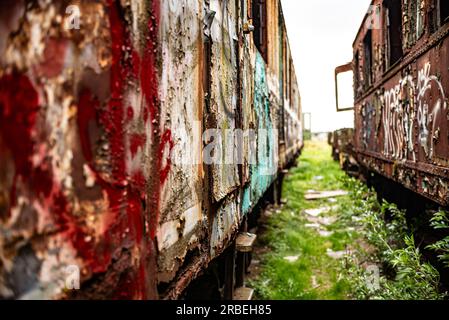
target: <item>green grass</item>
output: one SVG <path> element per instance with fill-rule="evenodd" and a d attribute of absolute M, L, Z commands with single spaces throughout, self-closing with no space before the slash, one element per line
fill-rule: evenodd
<path fill-rule="evenodd" d="M 284 181 L 283 194 L 288 203 L 260 222 L 266 230 L 261 232 L 254 255 L 260 262 L 259 272 L 248 282 L 255 290 L 257 299 L 309 299 L 331 300 L 354 299 L 447 299 L 448 294 L 439 290 L 439 273 L 434 267 L 424 260 L 414 241 L 413 234 L 407 227 L 405 211 L 385 201 L 379 203 L 375 192 L 358 180 L 347 177 L 336 162 L 332 161 L 330 148 L 326 143 L 307 141 L 297 167 L 291 170 Z M 331 211 L 320 216 L 334 216 L 335 222 L 326 228 L 334 233 L 328 237 L 321 236 L 317 231 L 306 226 L 308 222 L 304 209 L 335 206 Z M 337 197 L 335 203 L 330 203 L 328 199 L 313 201 L 305 201 L 304 194 L 311 189 L 319 191 L 343 189 L 349 191 L 347 196 Z M 437 213 L 432 223 L 433 227 L 449 229 L 449 217 L 445 221 L 446 213 Z M 374 287 L 368 286 L 373 275 L 367 272 L 368 265 L 379 269 L 378 286 Z M 333 259 L 326 254 L 328 249 L 339 251 L 350 249 L 350 253 L 340 260 Z M 449 251 L 445 238 L 432 246 L 440 252 L 440 257 L 445 258 L 444 253 Z M 293 262 L 285 260 L 287 256 L 299 257 Z M 387 212 L 390 219 L 385 219 Z"/>
<path fill-rule="evenodd" d="M 283 197 L 287 199 L 287 204 L 282 207 L 280 213 L 273 214 L 266 223 L 267 230 L 260 236 L 259 245 L 269 247 L 268 251 L 260 256 L 261 272 L 257 278 L 250 281 L 256 292 L 256 299 L 345 299 L 349 297 L 349 291 L 348 284 L 343 280 L 339 279 L 339 262 L 327 256 L 326 250 L 331 249 L 335 251 L 343 250 L 353 241 L 354 233 L 339 229 L 338 223 L 327 228 L 335 233 L 329 237 L 321 237 L 316 230 L 304 226 L 308 223 L 302 210 L 309 208 L 316 208 L 324 206 L 339 206 L 325 215 L 336 215 L 342 209 L 348 206 L 350 200 L 348 196 L 338 197 L 336 203 L 331 203 L 326 199 L 314 201 L 305 201 L 304 194 L 309 190 L 333 190 L 346 188 L 344 172 L 340 170 L 338 163 L 332 160 L 330 146 L 323 142 L 307 141 L 303 153 L 298 162 L 298 166 L 291 170 L 284 181 L 283 190 Z M 296 262 L 289 262 L 283 258 L 287 256 L 300 256 Z M 320 285 L 313 288 L 313 276 L 316 280 L 315 284 Z M 316 179 L 319 175 L 323 179 Z"/>

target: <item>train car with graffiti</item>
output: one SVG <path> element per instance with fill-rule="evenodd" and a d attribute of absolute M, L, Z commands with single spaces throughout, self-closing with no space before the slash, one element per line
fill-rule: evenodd
<path fill-rule="evenodd" d="M 183 296 L 194 279 L 214 265 L 218 268 L 216 298 L 232 298 L 242 276 L 241 260 L 235 241 L 238 233 L 247 231 L 247 221 L 263 198 L 275 190 L 285 169 L 292 164 L 302 148 L 301 103 L 280 2 L 276 0 L 98 0 L 50 1 L 9 0 L 0 2 L 0 299 L 106 298 L 111 299 L 175 299 Z"/>
<path fill-rule="evenodd" d="M 441 0 L 374 0 L 371 5 L 353 45 L 354 55 L 352 66 L 354 77 L 354 94 L 355 134 L 353 142 L 358 161 L 364 168 L 396 182 L 410 190 L 446 208 L 449 204 L 449 112 L 448 108 L 449 80 L 449 2 Z"/>

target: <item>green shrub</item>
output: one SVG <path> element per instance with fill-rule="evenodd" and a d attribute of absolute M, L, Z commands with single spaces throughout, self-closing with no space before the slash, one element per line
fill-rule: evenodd
<path fill-rule="evenodd" d="M 449 268 L 449 236 L 447 236 L 442 239 L 431 245 L 427 246 L 427 248 L 433 250 L 439 254 L 438 256 L 439 260 L 443 263 L 445 267 Z M 449 229 L 449 219 L 446 212 L 442 211 L 437 212 L 431 220 L 431 226 L 436 230 L 445 230 Z"/>
<path fill-rule="evenodd" d="M 362 241 L 366 241 L 375 251 L 370 253 L 360 252 L 347 258 L 342 265 L 343 278 L 350 283 L 352 289 L 353 297 L 357 299 L 432 300 L 445 298 L 448 294 L 439 292 L 439 273 L 432 265 L 423 261 L 420 251 L 415 244 L 411 230 L 408 230 L 404 211 L 398 209 L 396 205 L 384 201 L 380 206 L 377 201 L 374 193 L 363 186 L 357 186 L 351 194 L 355 208 L 351 211 L 357 214 L 362 232 Z M 369 264 L 379 266 L 379 277 L 377 281 L 378 285 L 374 290 L 371 284 L 373 275 L 361 266 L 360 261 L 364 261 L 365 265 Z M 442 252 L 441 259 L 447 259 L 449 252 L 449 238 L 446 238 L 431 247 Z M 441 228 L 448 228 L 447 218 L 439 215 L 433 219 L 434 226 Z M 362 194 L 366 194 L 365 200 L 360 201 Z"/>

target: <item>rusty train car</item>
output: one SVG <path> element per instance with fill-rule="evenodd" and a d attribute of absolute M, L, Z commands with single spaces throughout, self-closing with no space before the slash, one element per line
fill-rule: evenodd
<path fill-rule="evenodd" d="M 445 207 L 449 206 L 449 115 L 448 104 L 449 82 L 449 2 L 441 0 L 374 0 L 371 5 L 353 45 L 354 58 L 351 65 L 354 75 L 354 95 L 355 133 L 353 142 L 358 162 L 369 171 L 393 181 L 432 202 Z"/>
<path fill-rule="evenodd" d="M 239 267 L 234 248 L 237 233 L 247 229 L 247 221 L 260 201 L 278 185 L 284 171 L 297 157 L 302 147 L 301 101 L 280 2 L 276 0 L 87 0 L 60 1 L 0 1 L 0 297 L 6 299 L 98 299 L 173 299 L 181 297 L 190 283 L 214 263 L 221 269 L 219 286 L 225 293 L 218 298 L 232 298 Z M 243 138 L 238 135 L 225 140 L 226 132 L 242 132 Z M 245 139 L 245 133 L 252 130 L 255 139 Z M 251 161 L 250 148 L 255 148 L 257 156 Z"/>
<path fill-rule="evenodd" d="M 328 134 L 328 143 L 332 148 L 332 158 L 340 164 L 340 168 L 345 171 L 352 176 L 359 176 L 359 171 L 358 162 L 357 162 L 353 144 L 354 132 L 354 128 L 345 128 L 334 131 Z"/>

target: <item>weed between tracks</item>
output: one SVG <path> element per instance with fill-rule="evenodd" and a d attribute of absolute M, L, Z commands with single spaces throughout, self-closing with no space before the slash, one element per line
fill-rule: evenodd
<path fill-rule="evenodd" d="M 324 299 L 328 300 L 355 299 L 443 299 L 446 295 L 438 291 L 439 273 L 429 264 L 423 262 L 405 221 L 404 213 L 391 204 L 378 202 L 375 193 L 360 182 L 347 176 L 332 159 L 330 147 L 325 142 L 307 142 L 297 167 L 293 168 L 284 180 L 283 196 L 288 202 L 280 208 L 271 208 L 264 213 L 261 222 L 263 231 L 259 236 L 253 257 L 255 263 L 249 283 L 255 290 L 257 299 Z M 349 194 L 332 200 L 326 199 L 307 201 L 303 197 L 308 190 L 323 191 L 345 189 Z M 303 210 L 326 207 L 330 210 L 317 217 L 309 216 Z M 434 249 L 444 253 L 445 242 L 443 241 Z"/>

